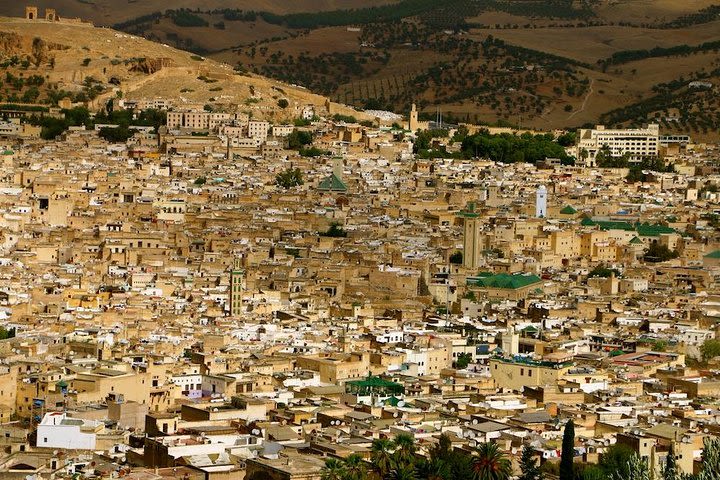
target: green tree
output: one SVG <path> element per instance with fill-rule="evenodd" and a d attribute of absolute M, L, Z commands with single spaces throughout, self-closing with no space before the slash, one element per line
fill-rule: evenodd
<path fill-rule="evenodd" d="M 277 185 L 283 188 L 288 189 L 296 186 L 303 185 L 304 181 L 303 180 L 302 173 L 299 168 L 289 168 L 284 171 L 277 174 L 275 180 Z"/>
<path fill-rule="evenodd" d="M 462 264 L 463 262 L 463 253 L 459 251 L 456 252 L 449 256 L 449 262 L 452 264 Z"/>
<path fill-rule="evenodd" d="M 333 222 L 325 232 L 321 232 L 320 235 L 328 237 L 339 238 L 347 237 L 347 233 L 342 227 L 339 223 Z M 396 438 L 395 443 L 397 447 L 397 440 Z"/>
<path fill-rule="evenodd" d="M 2 326 L 1 328 L 0 326 L 0 340 L 5 340 L 10 338 L 14 338 L 16 335 L 16 329 L 13 327 L 9 329 L 5 328 L 7 327 Z"/>
<path fill-rule="evenodd" d="M 391 469 L 393 465 L 393 457 L 392 455 L 393 441 L 383 438 L 373 440 L 371 447 L 371 459 L 375 469 L 382 479 L 385 477 Z"/>
<path fill-rule="evenodd" d="M 625 474 L 617 472 L 610 474 L 609 479 L 612 480 L 650 480 L 650 472 L 647 463 L 634 453 L 627 462 L 626 465 L 626 472 Z"/>
<path fill-rule="evenodd" d="M 321 155 L 328 153 L 316 147 L 312 147 L 310 148 L 301 148 L 299 151 L 300 155 L 304 157 L 316 157 L 323 156 Z"/>
<path fill-rule="evenodd" d="M 288 107 L 289 105 L 289 104 L 288 100 L 284 99 L 279 99 L 277 103 L 280 108 L 284 109 Z"/>
<path fill-rule="evenodd" d="M 134 130 L 130 130 L 127 126 L 120 126 L 116 127 L 102 127 L 98 133 L 100 137 L 111 143 L 121 143 L 125 142 L 132 137 L 135 132 Z"/>
<path fill-rule="evenodd" d="M 526 444 L 523 448 L 520 461 L 521 474 L 518 480 L 542 480 L 543 476 L 535 459 L 533 450 Z"/>
<path fill-rule="evenodd" d="M 598 465 L 592 464 L 575 464 L 575 475 L 576 479 L 583 480 L 606 480 L 608 478 L 602 469 Z"/>
<path fill-rule="evenodd" d="M 602 265 L 598 265 L 588 274 L 588 278 L 599 277 L 607 278 L 611 276 L 611 274 L 615 273 L 615 276 L 620 276 L 620 272 L 616 269 L 610 269 Z"/>
<path fill-rule="evenodd" d="M 644 256 L 644 260 L 647 262 L 655 263 L 667 261 L 678 257 L 679 253 L 675 250 L 671 250 L 665 245 L 663 245 L 657 242 L 653 242 L 648 248 L 645 252 Z"/>
<path fill-rule="evenodd" d="M 395 438 L 393 442 L 395 449 L 394 455 L 395 465 L 409 464 L 413 463 L 417 447 L 416 447 L 414 439 L 410 434 L 400 433 Z"/>
<path fill-rule="evenodd" d="M 345 480 L 345 471 L 343 463 L 341 460 L 334 458 L 329 458 L 325 461 L 325 465 L 321 471 L 321 480 Z"/>
<path fill-rule="evenodd" d="M 472 461 L 472 468 L 475 480 L 508 480 L 512 474 L 511 462 L 499 448 L 497 444 L 493 442 L 486 442 L 478 446 L 473 454 Z"/>
<path fill-rule="evenodd" d="M 389 475 L 389 480 L 416 480 L 417 478 L 415 466 L 412 464 L 403 465 L 405 464 L 402 464 L 395 466 Z"/>
<path fill-rule="evenodd" d="M 430 459 L 425 461 L 421 461 L 417 467 L 417 473 L 419 478 L 430 480 L 450 480 L 452 477 L 450 466 L 447 462 L 437 459 Z"/>
<path fill-rule="evenodd" d="M 671 443 L 670 449 L 666 457 L 665 463 L 662 467 L 661 473 L 662 475 L 662 480 L 682 480 L 682 476 L 677 466 L 674 450 Z"/>
<path fill-rule="evenodd" d="M 307 131 L 294 129 L 287 138 L 288 148 L 294 150 L 299 150 L 305 146 L 311 144 L 313 139 L 312 133 Z"/>
<path fill-rule="evenodd" d="M 564 428 L 559 475 L 559 480 L 574 480 L 574 447 L 575 437 L 573 420 L 571 419 L 566 424 Z"/>
<path fill-rule="evenodd" d="M 634 453 L 633 449 L 626 445 L 616 443 L 609 448 L 606 452 L 602 454 L 599 465 L 607 477 L 615 474 L 623 477 L 628 475 L 628 463 Z"/>
<path fill-rule="evenodd" d="M 716 339 L 707 339 L 700 348 L 702 359 L 706 362 L 716 357 L 720 356 L 720 340 Z"/>
<path fill-rule="evenodd" d="M 366 463 L 359 454 L 352 454 L 344 459 L 344 480 L 365 480 L 368 474 Z"/>
<path fill-rule="evenodd" d="M 702 456 L 702 471 L 696 476 L 694 480 L 716 480 L 720 478 L 720 437 L 706 437 L 704 441 L 704 446 Z"/>
<path fill-rule="evenodd" d="M 455 363 L 455 367 L 458 369 L 465 369 L 469 365 L 472 360 L 472 355 L 468 353 L 461 353 L 458 357 Z"/>

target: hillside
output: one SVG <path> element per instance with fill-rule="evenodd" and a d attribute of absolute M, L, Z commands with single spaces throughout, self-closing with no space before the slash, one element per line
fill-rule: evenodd
<path fill-rule="evenodd" d="M 189 104 L 239 105 L 257 118 L 289 119 L 295 116 L 301 107 L 308 104 L 324 106 L 326 98 L 303 89 L 290 86 L 252 74 L 240 74 L 227 65 L 161 44 L 105 28 L 96 28 L 88 24 L 67 24 L 2 17 L 0 21 L 0 60 L 6 72 L 0 90 L 0 103 L 12 104 L 56 105 L 61 98 L 68 97 L 77 102 L 87 102 L 94 107 L 101 106 L 116 95 L 131 98 L 154 97 L 177 98 Z M 359 118 L 363 116 L 344 106 L 336 105 L 334 110 L 340 113 L 351 113 Z M 285 108 L 278 108 L 279 99 L 286 99 L 290 105 Z"/>
<path fill-rule="evenodd" d="M 427 119 L 442 111 L 445 120 L 518 125 L 544 129 L 577 127 L 600 122 L 626 126 L 658 121 L 666 131 L 689 132 L 698 139 L 712 138 L 720 127 L 720 0 L 447 0 L 441 3 L 434 0 L 301 0 L 293 3 L 276 0 L 180 0 L 169 9 L 159 0 L 135 0 L 130 9 L 124 0 L 62 0 L 37 4 L 53 4 L 63 16 L 77 15 L 120 30 L 232 65 L 236 72 L 277 79 L 358 108 L 387 109 L 405 113 L 414 101 Z M 167 81 L 175 90 L 195 99 L 217 97 L 228 94 L 247 96 L 247 91 L 196 78 L 204 76 L 200 67 L 196 76 L 181 75 Z M 164 84 L 144 84 L 142 93 L 162 92 Z M 18 6 L 0 4 L 0 11 L 15 11 Z M 281 93 L 271 89 L 269 99 Z M 164 67 L 164 76 L 173 71 Z M 216 72 L 229 72 L 225 66 Z M 201 66 L 213 65 L 208 59 Z"/>
<path fill-rule="evenodd" d="M 384 108 L 404 112 L 416 101 L 427 119 L 441 110 L 449 120 L 511 124 L 540 128 L 575 127 L 600 121 L 620 125 L 638 125 L 652 120 L 662 122 L 665 130 L 689 131 L 699 138 L 709 136 L 720 127 L 716 89 L 688 88 L 690 81 L 699 80 L 720 86 L 719 64 L 715 42 L 720 42 L 720 0 L 445 0 L 397 0 L 393 2 L 314 1 L 286 2 L 293 7 L 281 8 L 280 3 L 267 1 L 225 2 L 221 8 L 211 1 L 185 0 L 173 5 L 173 10 L 149 8 L 153 1 L 143 2 L 133 18 L 120 17 L 103 21 L 125 31 L 220 60 L 245 71 L 303 86 L 341 102 L 364 108 Z M 95 7 L 83 6 L 92 17 L 91 9 L 113 2 L 96 0 Z"/>
<path fill-rule="evenodd" d="M 392 3 L 397 0 L 270 0 L 174 0 L 170 3 L 166 0 L 36 0 L 29 2 L 0 2 L 0 15 L 11 17 L 23 17 L 25 5 L 34 5 L 41 9 L 53 8 L 66 17 L 78 17 L 98 24 L 107 26 L 159 11 L 164 11 L 169 8 L 178 9 L 184 8 L 208 10 L 223 9 L 240 9 L 272 12 L 278 14 L 285 14 L 309 11 L 322 11 L 351 8 L 358 6 L 372 6 Z"/>

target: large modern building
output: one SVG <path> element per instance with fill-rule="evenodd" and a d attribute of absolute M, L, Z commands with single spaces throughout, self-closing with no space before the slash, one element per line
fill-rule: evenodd
<path fill-rule="evenodd" d="M 659 125 L 650 123 L 645 129 L 606 129 L 603 125 L 599 125 L 594 129 L 580 129 L 578 136 L 577 156 L 578 164 L 588 166 L 595 166 L 596 157 L 602 148 L 607 146 L 613 156 L 620 157 L 629 153 L 631 162 L 639 162 L 644 158 L 657 157 L 660 140 Z"/>

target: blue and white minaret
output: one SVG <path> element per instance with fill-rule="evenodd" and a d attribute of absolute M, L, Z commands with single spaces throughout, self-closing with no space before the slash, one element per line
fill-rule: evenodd
<path fill-rule="evenodd" d="M 540 185 L 537 190 L 536 195 L 536 217 L 541 218 L 547 218 L 547 190 L 544 185 Z"/>

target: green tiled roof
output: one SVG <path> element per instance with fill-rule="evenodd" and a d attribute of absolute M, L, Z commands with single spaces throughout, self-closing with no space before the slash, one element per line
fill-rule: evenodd
<path fill-rule="evenodd" d="M 636 236 L 632 238 L 629 243 L 632 244 L 643 244 L 643 241 L 639 238 Z"/>
<path fill-rule="evenodd" d="M 720 250 L 716 250 L 704 256 L 704 258 L 716 259 L 720 259 Z"/>
<path fill-rule="evenodd" d="M 581 226 L 597 226 L 604 230 L 613 230 L 636 231 L 639 236 L 659 236 L 663 234 L 678 233 L 672 228 L 660 224 L 638 223 L 633 224 L 628 222 L 616 221 L 593 220 L 589 218 L 584 218 L 581 222 Z"/>
<path fill-rule="evenodd" d="M 573 215 L 577 213 L 577 210 L 572 207 L 573 206 L 568 205 L 561 209 L 560 212 L 562 214 L 569 215 Z"/>
<path fill-rule="evenodd" d="M 468 277 L 467 284 L 487 288 L 514 289 L 518 289 L 541 282 L 541 279 L 537 276 L 533 274 L 511 274 L 502 273 L 487 276 L 481 274 L 475 277 Z"/>
<path fill-rule="evenodd" d="M 594 221 L 590 219 L 586 219 L 581 223 L 585 226 L 598 226 L 604 230 L 622 230 L 631 231 L 636 229 L 632 224 L 628 222 L 614 221 Z"/>
<path fill-rule="evenodd" d="M 637 231 L 640 236 L 659 236 L 662 234 L 666 234 L 677 233 L 674 229 L 666 226 L 657 224 L 655 225 L 651 225 L 647 223 L 637 224 Z"/>
<path fill-rule="evenodd" d="M 347 187 L 341 179 L 334 173 L 333 173 L 321 181 L 318 187 L 319 190 L 330 191 L 340 191 L 344 192 L 347 191 Z"/>

